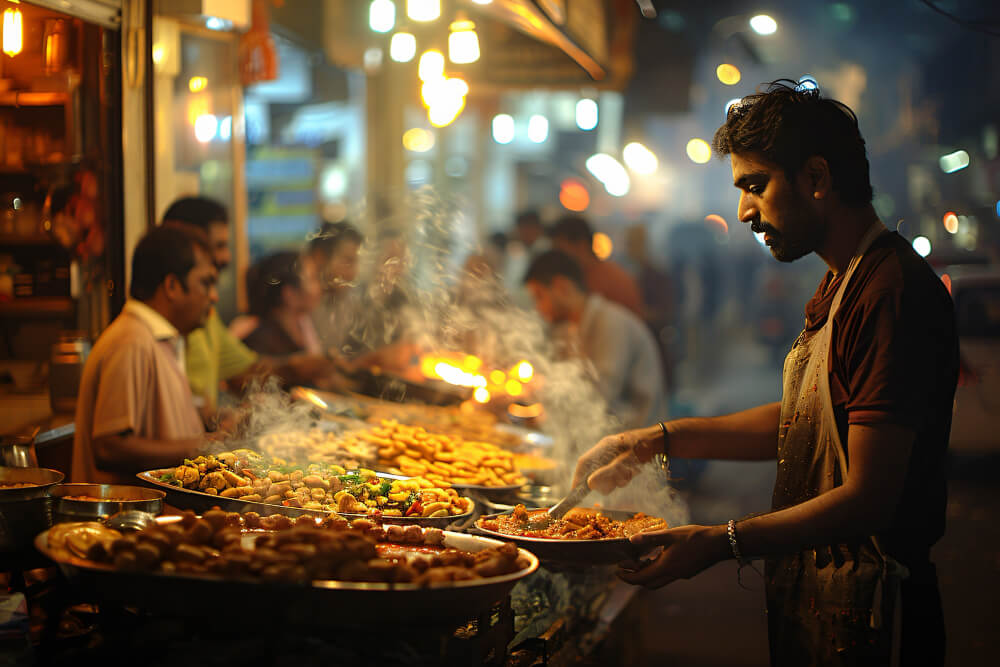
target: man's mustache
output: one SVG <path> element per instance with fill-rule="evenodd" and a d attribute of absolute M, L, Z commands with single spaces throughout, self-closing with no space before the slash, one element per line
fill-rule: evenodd
<path fill-rule="evenodd" d="M 751 223 L 751 229 L 753 233 L 758 234 L 766 233 L 772 236 L 778 236 L 779 234 L 775 228 L 766 222 L 760 221 L 755 221 Z"/>

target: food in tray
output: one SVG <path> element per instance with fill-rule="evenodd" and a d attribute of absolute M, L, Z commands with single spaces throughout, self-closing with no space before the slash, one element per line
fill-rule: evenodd
<path fill-rule="evenodd" d="M 376 444 L 378 448 L 378 467 L 405 475 L 422 476 L 434 483 L 499 487 L 525 484 L 526 479 L 519 471 L 511 453 L 489 443 L 468 441 L 442 434 L 429 432 L 421 427 L 407 426 L 392 420 L 383 420 L 380 426 L 361 433 L 362 437 Z"/>
<path fill-rule="evenodd" d="M 649 516 L 640 512 L 623 521 L 610 518 L 597 509 L 575 508 L 569 511 L 563 518 L 545 522 L 531 523 L 532 516 L 546 514 L 546 509 L 529 510 L 522 504 L 518 504 L 511 513 L 492 518 L 482 518 L 476 523 L 480 528 L 505 535 L 522 537 L 543 538 L 563 540 L 587 540 L 628 538 L 637 533 L 650 529 L 664 529 L 668 527 L 666 522 L 661 518 Z"/>
<path fill-rule="evenodd" d="M 374 404 L 368 407 L 367 421 L 374 425 L 381 425 L 384 420 L 392 420 L 423 428 L 431 432 L 459 438 L 467 441 L 484 442 L 508 449 L 515 449 L 523 445 L 521 437 L 513 433 L 501 431 L 494 428 L 497 421 L 496 416 L 483 410 L 469 410 L 458 407 L 447 407 L 406 404 Z"/>
<path fill-rule="evenodd" d="M 511 542 L 474 553 L 442 547 L 444 533 L 438 529 L 413 526 L 379 526 L 367 518 L 350 522 L 334 514 L 322 520 L 312 517 L 300 517 L 294 520 L 280 515 L 261 517 L 255 513 L 238 514 L 215 509 L 208 511 L 200 518 L 187 511 L 178 522 L 154 525 L 137 532 L 97 541 L 100 547 L 89 549 L 86 558 L 111 565 L 118 570 L 190 574 L 205 574 L 285 582 L 304 583 L 315 580 L 329 580 L 426 584 L 490 577 L 517 572 L 529 565 Z M 249 541 L 244 539 L 244 529 L 268 530 Z"/>
<path fill-rule="evenodd" d="M 558 462 L 551 458 L 529 453 L 515 453 L 514 457 L 516 464 L 520 470 L 525 471 L 529 470 L 536 471 L 546 471 L 555 469 L 558 465 Z"/>
<path fill-rule="evenodd" d="M 0 482 L 0 489 L 10 489 L 27 488 L 39 486 L 39 484 L 31 482 Z"/>
<path fill-rule="evenodd" d="M 289 461 L 334 464 L 353 469 L 372 466 L 375 461 L 375 446 L 351 432 L 339 434 L 315 428 L 306 431 L 291 431 L 269 434 L 261 437 L 257 444 L 264 455 Z"/>
<path fill-rule="evenodd" d="M 99 522 L 73 522 L 57 524 L 48 531 L 48 545 L 55 553 L 67 553 L 76 557 L 94 560 L 99 560 L 105 557 L 109 551 L 112 542 L 123 536 L 119 531 L 108 528 Z"/>
<path fill-rule="evenodd" d="M 145 502 L 147 501 L 144 499 L 113 497 L 102 497 L 83 495 L 71 495 L 67 496 L 60 496 L 61 500 L 81 501 L 92 502 L 130 502 L 134 501 Z"/>
<path fill-rule="evenodd" d="M 427 479 L 392 480 L 381 477 L 371 470 L 349 471 L 337 465 L 312 464 L 304 468 L 288 464 L 280 458 L 269 459 L 249 450 L 237 451 L 186 459 L 182 465 L 162 475 L 160 481 L 184 488 L 229 498 L 328 512 L 377 515 L 389 517 L 425 517 L 438 518 L 465 514 L 472 510 L 472 501 L 459 495 L 454 489 L 446 488 Z"/>

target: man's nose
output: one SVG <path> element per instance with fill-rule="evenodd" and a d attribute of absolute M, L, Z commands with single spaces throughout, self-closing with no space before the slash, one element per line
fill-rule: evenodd
<path fill-rule="evenodd" d="M 740 195 L 740 198 L 738 208 L 738 219 L 744 223 L 749 223 L 754 221 L 759 216 L 759 212 L 756 207 L 747 201 L 746 193 Z"/>

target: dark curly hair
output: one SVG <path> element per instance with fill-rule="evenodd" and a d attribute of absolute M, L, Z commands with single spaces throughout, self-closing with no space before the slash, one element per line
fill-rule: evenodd
<path fill-rule="evenodd" d="M 729 108 L 725 122 L 714 134 L 713 147 L 718 155 L 755 153 L 780 166 L 790 180 L 811 156 L 821 156 L 827 160 L 832 178 L 833 188 L 847 205 L 857 208 L 869 204 L 873 197 L 864 140 L 860 132 L 856 114 L 846 104 L 822 96 L 817 88 L 805 88 L 793 80 L 782 79 L 766 84 L 766 91 L 746 96 Z"/>

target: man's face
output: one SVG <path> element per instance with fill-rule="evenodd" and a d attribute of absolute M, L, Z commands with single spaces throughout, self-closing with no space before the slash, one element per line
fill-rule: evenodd
<path fill-rule="evenodd" d="M 526 286 L 533 298 L 537 309 L 539 313 L 545 321 L 551 324 L 559 324 L 569 319 L 569 306 L 566 298 L 567 290 L 566 279 L 560 276 L 555 276 L 549 286 L 537 281 L 529 281 Z"/>
<path fill-rule="evenodd" d="M 213 255 L 213 261 L 218 271 L 224 270 L 232 261 L 232 257 L 229 245 L 229 232 L 228 225 L 224 222 L 214 222 L 209 224 L 207 229 L 210 243 Z"/>
<path fill-rule="evenodd" d="M 293 307 L 300 312 L 307 313 L 315 309 L 319 304 L 322 298 L 322 291 L 323 287 L 320 278 L 320 273 L 315 262 L 304 257 L 300 267 L 300 284 L 298 289 L 294 290 L 296 293 Z"/>
<path fill-rule="evenodd" d="M 178 291 L 175 306 L 176 319 L 173 323 L 183 335 L 204 325 L 214 304 L 218 301 L 217 282 L 217 271 L 211 257 L 200 248 L 195 247 L 195 264 L 182 281 L 186 289 Z"/>
<path fill-rule="evenodd" d="M 325 268 L 324 283 L 325 288 L 329 290 L 338 290 L 348 288 L 357 280 L 359 269 L 359 263 L 360 245 L 351 241 L 345 240 L 337 245 Z"/>
<path fill-rule="evenodd" d="M 734 184 L 741 192 L 738 209 L 738 220 L 750 224 L 753 233 L 764 233 L 764 241 L 777 261 L 790 262 L 818 249 L 825 238 L 827 230 L 826 223 L 812 199 L 804 175 L 797 175 L 794 183 L 790 182 L 784 170 L 777 165 L 753 154 L 735 154 L 731 155 Z"/>

